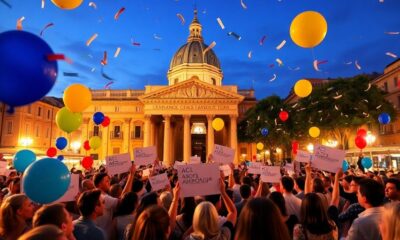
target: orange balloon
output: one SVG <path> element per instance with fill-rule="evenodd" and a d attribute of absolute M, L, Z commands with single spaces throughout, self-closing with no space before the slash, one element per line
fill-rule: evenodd
<path fill-rule="evenodd" d="M 82 4 L 83 0 L 51 0 L 56 6 L 62 9 L 69 10 L 70 10 L 74 9 L 78 7 Z"/>
<path fill-rule="evenodd" d="M 292 40 L 299 46 L 305 48 L 312 48 L 320 44 L 326 36 L 328 27 L 325 19 L 320 13 L 313 11 L 306 11 L 297 15 L 292 22 L 290 28 L 290 35 Z"/>

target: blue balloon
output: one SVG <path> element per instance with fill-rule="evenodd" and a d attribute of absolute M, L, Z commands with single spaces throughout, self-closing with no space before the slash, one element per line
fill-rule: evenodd
<path fill-rule="evenodd" d="M 56 159 L 52 158 L 45 158 L 36 161 L 29 166 L 25 172 L 23 180 L 23 184 L 25 193 L 32 201 L 37 203 L 44 204 L 50 203 L 60 198 L 67 190 L 69 186 L 71 178 L 70 173 L 67 167 L 61 162 Z"/>
<path fill-rule="evenodd" d="M 363 167 L 369 169 L 367 168 L 371 168 L 373 164 L 372 160 L 370 160 L 372 159 L 368 157 L 364 157 L 361 161 Z"/>
<path fill-rule="evenodd" d="M 379 123 L 384 124 L 388 124 L 391 120 L 390 115 L 387 113 L 384 112 L 380 114 L 378 118 Z"/>
<path fill-rule="evenodd" d="M 101 112 L 96 112 L 95 114 L 94 112 L 93 119 L 93 120 L 97 125 L 102 123 L 104 120 L 104 114 Z"/>
<path fill-rule="evenodd" d="M 264 136 L 267 136 L 269 132 L 267 128 L 262 128 L 261 130 L 261 134 Z"/>
<path fill-rule="evenodd" d="M 343 160 L 342 164 L 342 168 L 343 172 L 347 171 L 349 169 L 349 165 L 347 161 L 345 160 Z"/>
<path fill-rule="evenodd" d="M 59 150 L 63 150 L 67 145 L 68 142 L 66 138 L 64 137 L 60 137 L 56 139 L 56 146 Z"/>
<path fill-rule="evenodd" d="M 55 83 L 58 69 L 57 65 L 57 61 L 48 61 L 47 58 L 48 55 L 54 54 L 49 45 L 41 38 L 31 33 L 23 31 L 17 31 L 13 30 L 0 33 L 0 74 L 1 78 L 0 85 L 0 101 L 10 105 L 11 109 L 16 106 L 20 106 L 32 103 L 41 99 L 49 92 Z"/>
<path fill-rule="evenodd" d="M 63 161 L 64 160 L 64 156 L 63 155 L 59 155 L 58 157 L 57 155 L 57 159 L 60 161 Z"/>
<path fill-rule="evenodd" d="M 22 150 L 18 151 L 14 157 L 13 161 L 13 165 L 15 169 L 19 172 L 24 172 L 27 167 L 36 160 L 36 156 L 35 153 L 30 150 L 24 149 L 26 150 Z"/>

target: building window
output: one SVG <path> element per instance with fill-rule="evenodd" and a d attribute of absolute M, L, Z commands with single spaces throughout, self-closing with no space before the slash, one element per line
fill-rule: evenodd
<path fill-rule="evenodd" d="M 119 106 L 115 106 L 115 112 L 119 112 L 120 111 Z"/>
<path fill-rule="evenodd" d="M 136 112 L 140 112 L 141 111 L 141 107 L 137 106 L 136 108 Z"/>
<path fill-rule="evenodd" d="M 27 113 L 31 114 L 31 105 L 28 105 L 27 108 Z"/>
<path fill-rule="evenodd" d="M 50 129 L 51 128 L 47 128 L 46 131 L 46 138 L 48 138 L 49 137 Z"/>
<path fill-rule="evenodd" d="M 94 110 L 95 112 L 99 112 L 101 109 L 101 107 L 99 106 L 95 106 Z"/>
<path fill-rule="evenodd" d="M 35 136 L 38 137 L 40 136 L 40 127 L 38 124 L 36 127 L 36 132 Z"/>
<path fill-rule="evenodd" d="M 120 126 L 114 126 L 114 136 L 115 138 L 119 138 L 121 133 L 120 128 Z"/>
<path fill-rule="evenodd" d="M 174 84 L 177 84 L 178 82 L 178 78 L 177 78 L 174 80 Z"/>
<path fill-rule="evenodd" d="M 50 119 L 51 117 L 51 110 L 48 110 L 47 113 L 47 119 Z"/>
<path fill-rule="evenodd" d="M 93 131 L 93 136 L 99 136 L 99 126 L 94 126 Z"/>
<path fill-rule="evenodd" d="M 211 78 L 212 84 L 215 85 L 216 85 L 216 80 L 213 78 Z"/>
<path fill-rule="evenodd" d="M 384 91 L 387 92 L 388 92 L 388 84 L 386 81 L 384 84 Z"/>
<path fill-rule="evenodd" d="M 98 160 L 99 159 L 99 155 L 97 154 L 90 154 L 90 157 L 94 160 Z"/>
<path fill-rule="evenodd" d="M 38 107 L 38 111 L 37 116 L 39 116 L 40 118 L 41 114 L 41 109 L 42 111 L 41 107 Z"/>
<path fill-rule="evenodd" d="M 397 108 L 400 109 L 400 95 L 398 95 L 397 98 L 398 103 Z"/>
<path fill-rule="evenodd" d="M 7 134 L 12 134 L 13 128 L 13 122 L 12 121 L 8 121 L 7 124 Z"/>
<path fill-rule="evenodd" d="M 135 130 L 134 137 L 135 139 L 139 139 L 141 136 L 141 126 L 135 126 Z"/>
<path fill-rule="evenodd" d="M 394 87 L 397 88 L 398 84 L 398 80 L 397 76 L 395 77 L 394 77 L 393 81 L 394 79 Z"/>

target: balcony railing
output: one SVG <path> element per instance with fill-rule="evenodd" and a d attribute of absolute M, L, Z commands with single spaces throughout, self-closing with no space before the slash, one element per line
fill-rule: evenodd
<path fill-rule="evenodd" d="M 141 131 L 140 136 L 136 136 L 135 133 L 135 131 L 132 131 L 131 134 L 131 139 L 143 139 L 143 131 Z"/>
<path fill-rule="evenodd" d="M 93 136 L 99 136 L 101 139 L 102 135 L 102 132 L 100 131 L 96 133 L 94 131 L 90 131 L 89 134 L 89 138 Z"/>
<path fill-rule="evenodd" d="M 111 131 L 110 134 L 110 139 L 123 139 L 123 133 L 122 131 L 118 132 Z"/>

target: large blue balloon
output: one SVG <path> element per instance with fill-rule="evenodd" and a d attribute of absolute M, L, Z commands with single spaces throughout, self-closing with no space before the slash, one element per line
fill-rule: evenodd
<path fill-rule="evenodd" d="M 384 112 L 380 114 L 378 118 L 379 123 L 384 124 L 388 124 L 391 120 L 390 115 L 387 113 Z"/>
<path fill-rule="evenodd" d="M 369 169 L 367 168 L 371 168 L 373 164 L 372 160 L 370 160 L 372 159 L 368 157 L 364 157 L 361 161 L 363 167 Z"/>
<path fill-rule="evenodd" d="M 67 141 L 68 142 L 66 138 L 64 137 L 60 137 L 56 139 L 56 146 L 59 150 L 63 150 L 67 145 Z"/>
<path fill-rule="evenodd" d="M 262 128 L 261 130 L 261 134 L 264 136 L 267 136 L 269 132 L 267 128 Z"/>
<path fill-rule="evenodd" d="M 93 119 L 93 120 L 97 125 L 102 123 L 104 120 L 104 114 L 101 112 L 96 112 L 95 114 L 94 112 Z"/>
<path fill-rule="evenodd" d="M 343 172 L 347 171 L 349 169 L 349 165 L 347 161 L 345 160 L 343 160 L 342 164 L 342 168 Z"/>
<path fill-rule="evenodd" d="M 26 169 L 25 174 L 23 180 L 23 184 L 25 193 L 32 201 L 37 203 L 44 204 L 51 203 L 59 198 L 64 195 L 68 188 L 70 183 L 70 173 L 67 167 L 63 163 L 56 159 L 52 158 L 43 158 L 45 159 L 38 160 L 33 163 Z"/>
<path fill-rule="evenodd" d="M 32 103 L 39 100 L 49 92 L 55 83 L 58 69 L 56 61 L 48 61 L 47 56 L 54 53 L 49 46 L 43 39 L 31 33 L 23 31 L 7 31 L 0 34 L 0 101 L 10 105 L 11 108 Z"/>
<path fill-rule="evenodd" d="M 36 156 L 35 153 L 30 150 L 24 149 L 26 150 L 22 150 L 18 151 L 14 157 L 13 161 L 13 165 L 15 169 L 19 172 L 24 172 L 27 167 L 36 160 Z"/>

